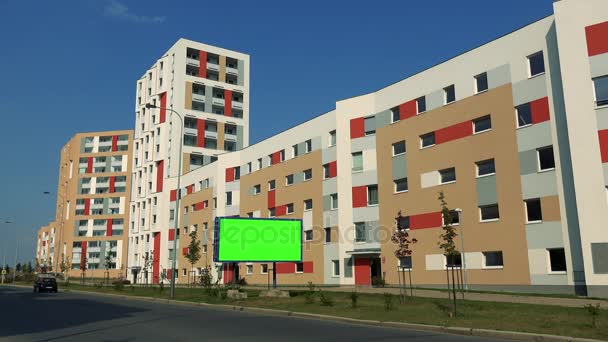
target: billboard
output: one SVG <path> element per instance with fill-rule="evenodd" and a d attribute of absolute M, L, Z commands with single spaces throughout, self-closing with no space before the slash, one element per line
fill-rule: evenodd
<path fill-rule="evenodd" d="M 214 239 L 214 262 L 298 262 L 302 260 L 302 238 L 303 232 L 301 219 L 292 219 L 224 217 L 218 217 L 215 222 Z"/>

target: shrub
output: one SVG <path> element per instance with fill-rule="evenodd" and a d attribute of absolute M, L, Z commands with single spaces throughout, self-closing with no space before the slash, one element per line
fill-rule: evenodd
<path fill-rule="evenodd" d="M 227 289 L 222 289 L 218 292 L 220 293 L 220 297 L 222 300 L 226 300 L 227 298 Z"/>
<path fill-rule="evenodd" d="M 305 292 L 305 303 L 310 304 L 314 303 L 315 287 L 313 283 L 312 282 L 308 282 L 308 291 Z"/>
<path fill-rule="evenodd" d="M 384 295 L 384 307 L 386 311 L 389 311 L 393 309 L 393 295 L 389 293 L 385 292 Z"/>
<path fill-rule="evenodd" d="M 591 324 L 592 328 L 596 328 L 597 326 L 597 317 L 599 316 L 600 310 L 600 304 L 598 303 L 594 305 L 592 304 L 588 304 L 584 306 L 584 307 L 590 315 L 591 317 Z"/>
<path fill-rule="evenodd" d="M 103 283 L 101 282 L 97 282 L 93 284 L 95 285 L 94 286 L 99 289 L 103 287 Z"/>
<path fill-rule="evenodd" d="M 351 302 L 351 304 L 352 308 L 356 308 L 358 303 L 359 294 L 355 291 L 351 292 L 350 296 Z"/>
<path fill-rule="evenodd" d="M 320 302 L 322 306 L 330 306 L 330 307 L 334 305 L 334 302 L 332 298 L 328 295 L 322 291 L 320 289 L 319 294 L 320 298 Z"/>
<path fill-rule="evenodd" d="M 124 287 L 124 286 L 123 282 L 117 282 L 113 284 L 113 286 L 114 290 L 119 291 L 123 291 Z"/>

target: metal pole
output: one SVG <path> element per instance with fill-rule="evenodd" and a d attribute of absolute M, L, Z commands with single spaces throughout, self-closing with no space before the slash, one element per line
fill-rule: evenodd
<path fill-rule="evenodd" d="M 276 262 L 273 262 L 273 287 L 275 290 L 277 286 L 276 269 Z"/>
<path fill-rule="evenodd" d="M 15 255 L 13 278 L 13 282 L 15 282 L 16 276 L 16 272 L 17 272 L 16 268 L 18 255 L 18 239 L 16 238 Z"/>
<path fill-rule="evenodd" d="M 458 211 L 460 229 L 460 233 L 461 247 L 463 277 L 464 289 L 466 291 L 468 291 L 467 275 L 466 266 L 466 259 L 464 235 L 464 223 L 462 220 L 462 211 Z"/>

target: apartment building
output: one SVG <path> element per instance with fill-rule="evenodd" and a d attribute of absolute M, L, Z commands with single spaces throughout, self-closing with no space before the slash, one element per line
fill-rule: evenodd
<path fill-rule="evenodd" d="M 554 14 L 374 92 L 338 101 L 334 109 L 258 143 L 247 146 L 247 85 L 244 91 L 243 141 L 234 152 L 218 153 L 208 149 L 206 123 L 218 119 L 217 146 L 221 140 L 220 122 L 228 118 L 215 110 L 214 94 L 209 105 L 207 94 L 220 85 L 205 78 L 193 52 L 211 52 L 222 55 L 245 61 L 245 78 L 248 74 L 247 58 L 181 39 L 161 60 L 174 68 L 173 96 L 145 83 L 159 78 L 153 72 L 139 81 L 138 94 L 134 189 L 132 207 L 130 266 L 141 266 L 142 254 L 151 255 L 152 282 L 165 281 L 160 275 L 171 276 L 172 240 L 178 239 L 177 280 L 181 283 L 200 275 L 203 268 L 210 267 L 215 278 L 227 283 L 232 280 L 235 265 L 218 265 L 213 262 L 213 226 L 215 217 L 232 216 L 302 218 L 304 229 L 304 251 L 302 263 L 277 263 L 278 284 L 332 284 L 366 286 L 382 281 L 397 285 L 400 271 L 412 272 L 414 283 L 421 286 L 444 286 L 447 259 L 437 245 L 443 222 L 437 193 L 444 192 L 458 233 L 456 244 L 461 255 L 453 260 L 463 271 L 469 289 L 558 292 L 608 296 L 608 231 L 602 227 L 602 215 L 608 208 L 608 176 L 606 166 L 608 151 L 608 5 L 602 0 L 554 1 Z M 174 125 L 165 126 L 167 112 L 155 111 L 142 116 L 144 102 L 155 101 L 197 118 L 196 140 L 193 121 L 185 124 L 183 138 Z M 404 217 L 400 223 L 418 241 L 410 258 L 396 259 L 390 237 L 396 228 L 395 218 L 400 210 Z M 235 266 L 248 283 L 267 284 L 272 265 L 261 263 L 242 263 Z M 191 231 L 200 232 L 203 258 L 193 266 L 185 260 Z M 184 142 L 181 185 L 176 184 L 176 144 Z M 189 80 L 205 84 L 205 106 L 195 103 L 204 98 L 189 93 Z M 160 146 L 150 152 L 143 139 L 155 132 Z M 212 155 L 196 165 L 191 155 Z M 142 150 L 152 158 L 146 168 Z M 175 218 L 179 218 L 179 228 L 174 230 Z M 152 70 L 160 70 L 159 61 Z"/>
<path fill-rule="evenodd" d="M 244 54 L 184 39 L 180 39 L 151 66 L 136 83 L 135 126 L 133 164 L 129 230 L 129 264 L 133 270 L 142 270 L 135 281 L 158 282 L 163 270 L 168 269 L 172 253 L 170 229 L 174 224 L 175 210 L 169 199 L 177 175 L 195 171 L 216 161 L 219 154 L 242 149 L 248 145 L 249 135 L 249 56 Z"/>
<path fill-rule="evenodd" d="M 102 278 L 106 275 L 105 257 L 110 256 L 111 265 L 108 270 L 110 278 L 126 275 L 127 236 L 126 225 L 129 219 L 128 206 L 130 200 L 132 147 L 133 131 L 126 130 L 76 134 L 62 149 L 61 153 L 57 199 L 56 219 L 50 225 L 39 230 L 37 257 L 41 265 L 50 261 L 50 270 L 60 272 L 62 262 L 70 265 L 69 276 L 79 276 L 81 264 L 86 264 L 86 276 Z"/>

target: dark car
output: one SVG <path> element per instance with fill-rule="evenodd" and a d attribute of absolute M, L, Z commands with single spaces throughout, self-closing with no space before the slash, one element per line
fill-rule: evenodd
<path fill-rule="evenodd" d="M 56 279 L 54 275 L 50 274 L 38 274 L 34 280 L 33 289 L 34 292 L 56 292 L 58 291 Z"/>

